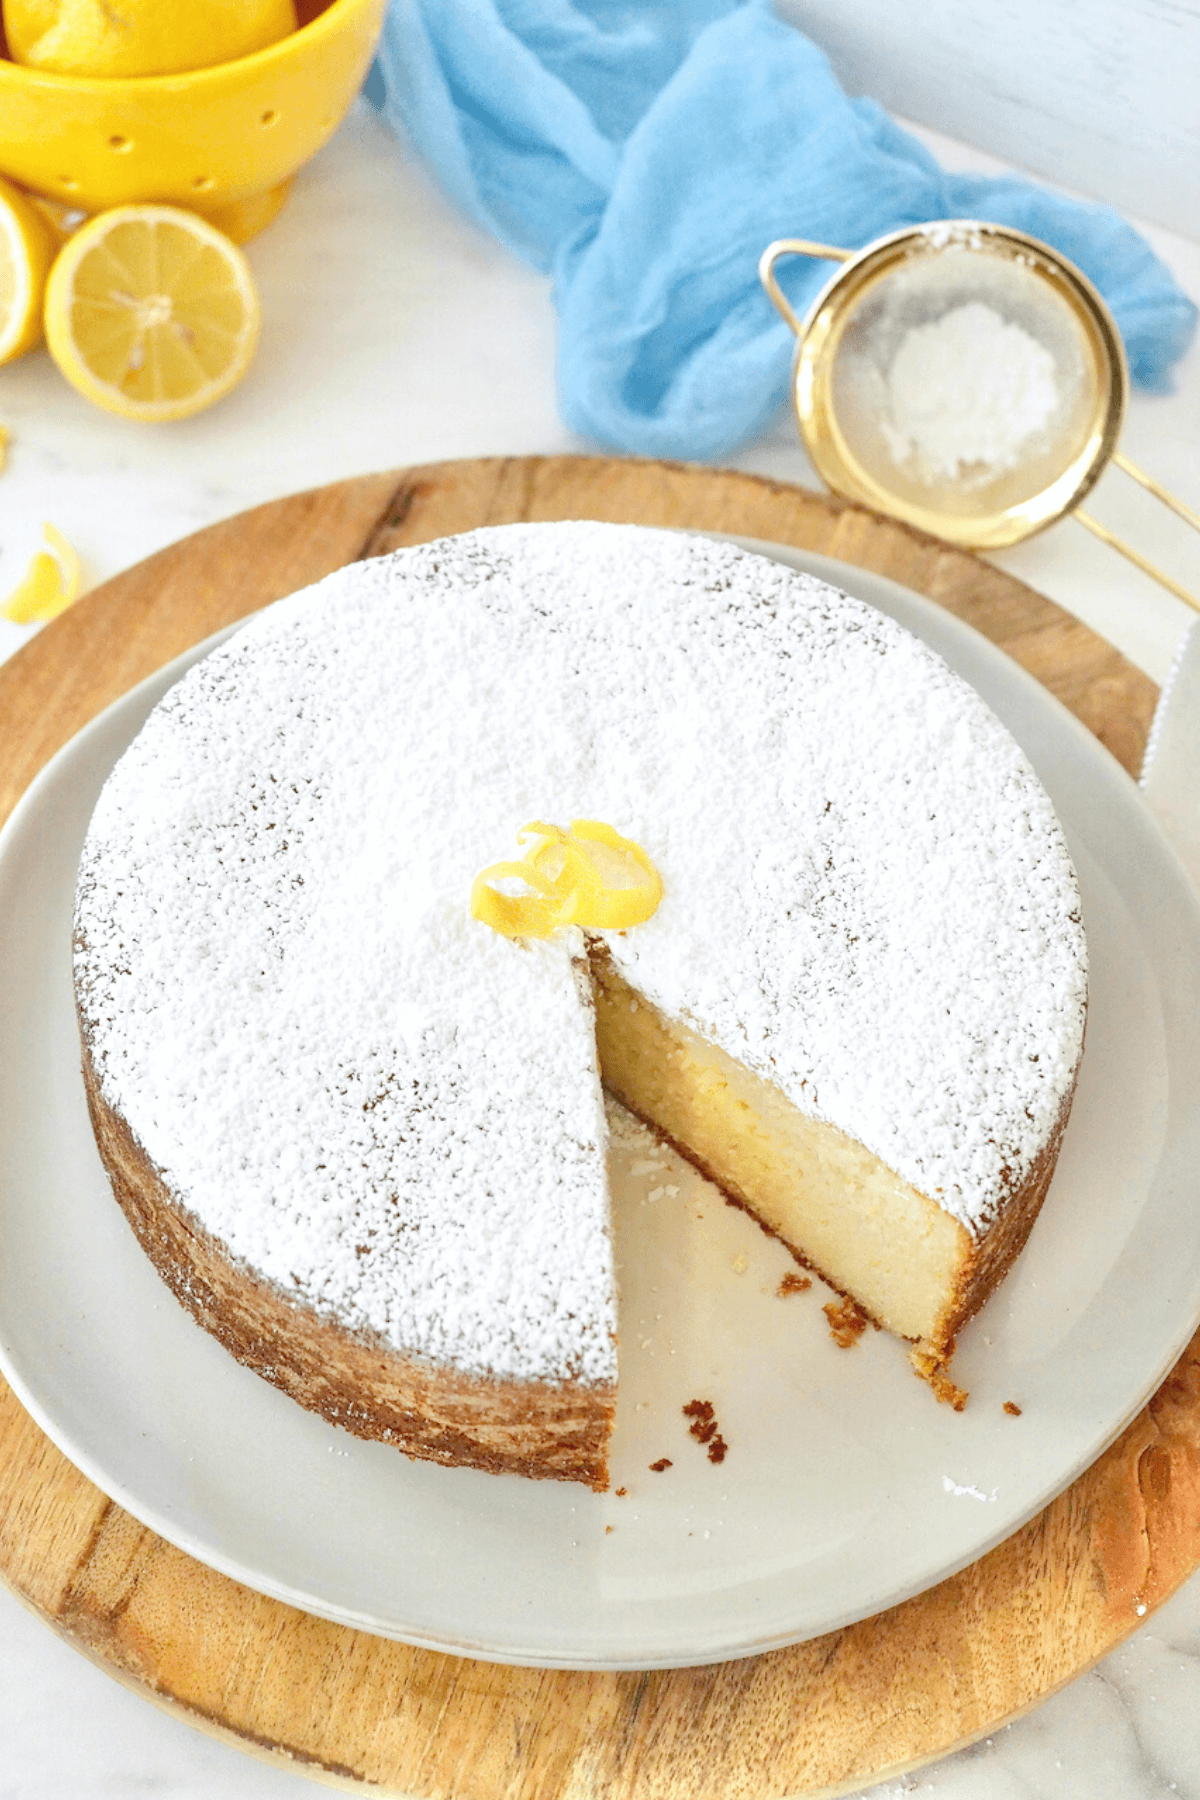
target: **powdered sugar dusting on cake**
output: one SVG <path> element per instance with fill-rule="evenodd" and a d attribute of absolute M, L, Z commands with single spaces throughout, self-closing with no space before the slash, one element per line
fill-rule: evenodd
<path fill-rule="evenodd" d="M 356 566 L 271 609 L 190 673 L 159 707 L 104 789 L 85 850 L 79 890 L 79 993 L 102 1089 L 185 1204 L 244 1261 L 299 1297 L 432 1359 L 513 1377 L 613 1379 L 615 1329 L 604 1179 L 605 1130 L 578 932 L 543 943 L 508 942 L 468 915 L 472 876 L 515 850 L 515 831 L 530 818 L 602 817 L 646 847 L 666 887 L 656 916 L 627 934 L 605 934 L 618 967 L 650 1000 L 771 1080 L 803 1109 L 836 1123 L 980 1234 L 1044 1148 L 1074 1079 L 1085 1006 L 1084 954 L 1074 874 L 1049 802 L 1013 741 L 968 687 L 897 625 L 817 582 L 722 544 L 632 528 L 571 524 L 491 529 Z"/>

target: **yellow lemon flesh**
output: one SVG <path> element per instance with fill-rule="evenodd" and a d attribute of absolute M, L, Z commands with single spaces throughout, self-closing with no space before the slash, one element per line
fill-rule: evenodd
<path fill-rule="evenodd" d="M 0 365 L 34 347 L 42 337 L 42 303 L 47 274 L 57 249 L 57 239 L 47 219 L 22 193 L 0 177 Z"/>
<path fill-rule="evenodd" d="M 25 577 L 0 606 L 0 616 L 17 624 L 49 621 L 70 606 L 79 594 L 82 584 L 82 572 L 78 555 L 64 537 L 50 523 L 43 526 L 45 548 L 34 555 Z"/>
<path fill-rule="evenodd" d="M 162 421 L 186 418 L 221 398 L 242 378 L 253 356 L 259 329 L 259 306 L 246 258 L 223 234 L 199 218 L 178 208 L 143 205 L 114 208 L 90 220 L 67 242 L 54 265 L 46 288 L 45 327 L 48 349 L 68 381 L 93 402 L 131 420 Z"/>
<path fill-rule="evenodd" d="M 177 73 L 233 61 L 278 41 L 298 28 L 293 0 L 3 0 L 3 16 L 11 58 L 16 63 L 58 73 L 120 78 Z"/>

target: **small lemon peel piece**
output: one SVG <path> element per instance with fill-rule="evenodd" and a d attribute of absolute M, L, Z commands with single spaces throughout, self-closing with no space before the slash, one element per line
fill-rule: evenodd
<path fill-rule="evenodd" d="M 474 881 L 471 894 L 471 914 L 507 937 L 532 936 L 547 937 L 561 924 L 568 922 L 567 915 L 573 897 L 555 893 L 554 884 L 528 862 L 499 862 L 482 871 Z M 501 891 L 493 884 L 505 878 L 518 878 L 534 891 L 515 895 Z"/>
<path fill-rule="evenodd" d="M 592 916 L 582 922 L 598 929 L 623 929 L 645 922 L 657 910 L 663 891 L 661 877 L 645 851 L 635 841 L 622 837 L 606 822 L 594 820 L 574 820 L 571 824 L 571 837 L 578 842 L 602 844 L 625 863 L 625 872 L 634 877 L 627 885 L 616 886 L 604 884 Z"/>
<path fill-rule="evenodd" d="M 53 619 L 67 609 L 79 595 L 82 583 L 81 561 L 70 544 L 50 523 L 43 524 L 44 548 L 34 554 L 24 578 L 0 606 L 0 616 L 16 624 L 40 623 Z"/>
<path fill-rule="evenodd" d="M 569 923 L 591 929 L 625 929 L 651 918 L 663 895 L 661 878 L 644 850 L 600 820 L 573 820 L 569 831 L 541 821 L 533 821 L 518 832 L 518 842 L 525 846 L 523 860 L 497 863 L 481 871 L 472 885 L 470 905 L 472 915 L 506 937 L 546 937 Z M 631 880 L 625 885 L 611 885 L 589 845 L 603 845 L 607 854 L 602 861 L 610 870 L 615 857 Z M 531 891 L 520 895 L 499 890 L 497 882 L 516 879 Z"/>

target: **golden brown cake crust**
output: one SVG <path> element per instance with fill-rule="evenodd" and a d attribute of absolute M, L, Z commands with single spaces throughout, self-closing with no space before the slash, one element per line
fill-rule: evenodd
<path fill-rule="evenodd" d="M 981 1240 L 973 1246 L 953 1303 L 940 1325 L 936 1345 L 929 1346 L 943 1359 L 951 1353 L 957 1333 L 983 1306 L 1011 1268 L 1030 1235 L 1053 1176 L 1071 1108 L 1078 1076 L 1078 1064 L 1070 1090 L 1063 1099 L 1055 1128 L 1024 1182 L 1014 1190 Z"/>
<path fill-rule="evenodd" d="M 115 1194 L 143 1250 L 186 1310 L 238 1360 L 307 1408 L 360 1437 L 386 1441 L 414 1458 L 501 1473 L 584 1482 L 598 1491 L 607 1488 L 606 1450 L 615 1406 L 615 1390 L 570 1382 L 559 1384 L 489 1379 L 419 1361 L 345 1327 L 286 1295 L 238 1264 L 175 1200 L 121 1116 L 102 1097 L 84 1031 L 83 1074 L 96 1142 Z"/>

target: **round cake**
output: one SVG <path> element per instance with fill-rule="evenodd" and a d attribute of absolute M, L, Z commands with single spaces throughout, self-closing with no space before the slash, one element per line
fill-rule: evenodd
<path fill-rule="evenodd" d="M 83 853 L 77 894 L 75 975 L 89 1101 L 101 1157 L 140 1242 L 183 1303 L 235 1356 L 329 1419 L 423 1458 L 602 1484 L 616 1388 L 618 1311 L 609 1224 L 603 1083 L 880 1325 L 911 1341 L 919 1369 L 939 1383 L 959 1327 L 985 1299 L 1023 1245 L 1052 1175 L 1083 1047 L 1087 962 L 1075 874 L 1050 802 L 1018 747 L 977 695 L 920 642 L 877 611 L 771 561 L 707 539 L 633 527 L 572 523 L 491 528 L 354 565 L 262 613 L 191 670 L 159 704 L 103 788 Z M 564 927 L 545 939 L 504 938 L 470 912 L 473 878 L 508 854 L 528 820 L 602 819 L 645 849 L 664 886 L 654 916 L 625 932 Z"/>

